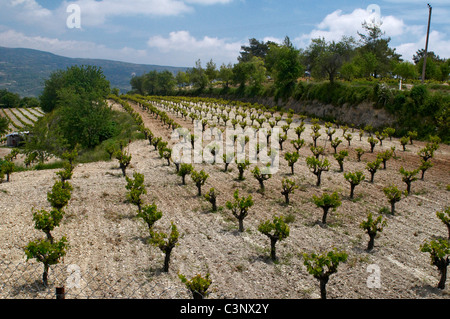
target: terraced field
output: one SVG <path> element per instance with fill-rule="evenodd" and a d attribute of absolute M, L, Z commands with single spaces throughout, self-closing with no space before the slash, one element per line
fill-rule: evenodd
<path fill-rule="evenodd" d="M 21 108 L 1 109 L 0 116 L 8 118 L 11 122 L 9 128 L 11 132 L 18 131 L 22 130 L 26 125 L 33 125 L 38 119 L 44 115 L 43 111 L 38 107 L 31 108 Z"/>

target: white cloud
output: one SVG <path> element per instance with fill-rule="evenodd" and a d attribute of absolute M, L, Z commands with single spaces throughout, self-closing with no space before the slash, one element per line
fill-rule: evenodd
<path fill-rule="evenodd" d="M 213 38 L 205 36 L 201 39 L 197 39 L 187 31 L 176 31 L 170 33 L 168 37 L 156 36 L 150 38 L 147 43 L 150 48 L 154 48 L 165 54 L 172 55 L 175 60 L 176 65 L 193 65 L 196 60 L 208 61 L 212 59 L 218 64 L 233 62 L 238 58 L 241 47 L 245 42 L 230 42 L 225 39 Z"/>
<path fill-rule="evenodd" d="M 440 32 L 436 31 L 431 31 L 430 33 L 428 50 L 433 52 L 438 55 L 442 58 L 448 58 L 450 55 L 450 40 L 446 39 L 444 34 Z M 411 61 L 414 54 L 419 50 L 425 48 L 426 42 L 426 35 L 424 35 L 414 42 L 406 43 L 401 44 L 396 47 L 398 53 L 402 55 L 403 59 Z"/>
<path fill-rule="evenodd" d="M 379 19 L 376 14 L 364 9 L 359 8 L 348 14 L 343 13 L 342 10 L 337 10 L 326 16 L 322 22 L 317 25 L 317 27 L 308 34 L 304 34 L 294 40 L 304 47 L 310 44 L 311 39 L 324 38 L 328 41 L 337 41 L 341 40 L 343 36 L 353 36 L 356 40 L 358 36 L 357 32 L 364 32 L 362 25 L 364 22 L 371 23 Z M 381 30 L 385 32 L 386 36 L 391 37 L 403 35 L 408 29 L 402 20 L 392 16 L 381 16 Z"/>

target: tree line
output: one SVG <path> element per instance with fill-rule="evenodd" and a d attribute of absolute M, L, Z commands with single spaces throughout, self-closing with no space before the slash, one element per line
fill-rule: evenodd
<path fill-rule="evenodd" d="M 316 80 L 327 80 L 333 84 L 336 80 L 349 81 L 357 79 L 402 79 L 406 81 L 420 80 L 424 58 L 424 50 L 417 51 L 413 58 L 413 62 L 404 61 L 394 48 L 390 47 L 390 38 L 385 36 L 379 26 L 368 23 L 363 23 L 364 33 L 358 33 L 359 40 L 353 37 L 343 36 L 340 41 L 327 41 L 323 38 L 313 39 L 308 47 L 301 49 L 296 48 L 287 36 L 281 44 L 270 41 L 264 42 L 253 38 L 249 40 L 249 45 L 241 47 L 240 55 L 236 64 L 222 64 L 219 68 L 212 59 L 203 67 L 201 61 L 197 60 L 194 67 L 184 72 L 173 73 L 165 71 L 159 73 L 155 71 L 131 79 L 132 93 L 144 95 L 168 95 L 179 89 L 191 87 L 200 92 L 219 85 L 226 91 L 232 85 L 242 91 L 247 90 L 251 96 L 270 94 L 275 97 L 284 98 L 292 96 L 299 78 L 304 77 L 310 77 Z M 429 52 L 427 57 L 426 80 L 443 82 L 448 80 L 450 72 L 450 59 L 441 58 L 433 52 Z"/>

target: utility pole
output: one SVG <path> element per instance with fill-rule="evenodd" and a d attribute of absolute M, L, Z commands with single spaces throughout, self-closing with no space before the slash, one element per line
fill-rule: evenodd
<path fill-rule="evenodd" d="M 429 14 L 428 25 L 426 41 L 425 52 L 423 64 L 422 79 L 422 84 L 424 84 L 426 72 L 426 68 L 428 49 L 429 36 L 430 30 L 431 18 L 432 12 L 432 8 L 430 4 L 427 4 L 429 9 Z"/>

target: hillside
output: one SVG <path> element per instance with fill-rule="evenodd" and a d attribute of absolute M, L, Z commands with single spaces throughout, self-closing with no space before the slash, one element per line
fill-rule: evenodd
<path fill-rule="evenodd" d="M 0 89 L 6 89 L 11 92 L 20 94 L 22 97 L 27 96 L 38 96 L 44 87 L 44 83 L 51 73 L 59 69 L 63 69 L 75 65 L 94 65 L 102 68 L 104 74 L 111 84 L 112 88 L 119 88 L 122 92 L 126 92 L 131 89 L 130 82 L 133 74 L 140 75 L 155 70 L 159 71 L 168 70 L 175 73 L 186 68 L 152 65 L 135 64 L 116 61 L 95 59 L 77 59 L 60 56 L 51 53 L 29 49 L 0 47 Z"/>
<path fill-rule="evenodd" d="M 343 143 L 339 149 L 347 149 L 350 155 L 345 164 L 345 171 L 365 170 L 365 164 L 375 158 L 377 153 L 396 147 L 397 158 L 389 161 L 386 169 L 378 171 L 373 184 L 366 180 L 356 188 L 355 200 L 348 199 L 349 187 L 332 155 L 333 151 L 323 135 L 319 140 L 320 145 L 326 144 L 326 156 L 331 164 L 330 172 L 324 173 L 322 187 L 315 186 L 315 178 L 305 164 L 305 158 L 311 154 L 307 146 L 302 148 L 294 177 L 282 156 L 281 171 L 266 182 L 266 193 L 260 193 L 258 183 L 248 170 L 245 181 L 238 181 L 236 165 L 231 164 L 229 172 L 224 172 L 223 165 L 195 164 L 197 170 L 204 169 L 210 176 L 204 187 L 205 191 L 213 187 L 219 192 L 217 213 L 212 213 L 210 204 L 197 196 L 197 190 L 190 177 L 186 179 L 187 185 L 183 186 L 174 166 L 161 159 L 155 149 L 145 139 L 131 144 L 126 148 L 132 156 L 132 164 L 126 174 L 131 177 L 134 171 L 144 174 L 148 193 L 142 198 L 146 204 L 156 203 L 164 216 L 154 227 L 159 231 L 167 231 L 171 221 L 175 222 L 180 232 L 179 246 L 173 249 L 169 273 L 162 272 L 163 253 L 146 243 L 149 237 L 147 226 L 136 215 L 136 207 L 126 201 L 126 183 L 116 161 L 78 165 L 71 180 L 74 190 L 63 223 L 54 233 L 55 237 L 67 236 L 71 246 L 63 262 L 50 275 L 51 286 L 67 282 L 68 267 L 79 269 L 81 281 L 78 287 L 67 289 L 68 298 L 190 298 L 177 275 L 178 271 L 188 277 L 209 272 L 213 281 L 210 299 L 232 298 L 301 299 L 319 298 L 318 282 L 305 269 L 301 254 L 337 248 L 347 250 L 349 258 L 330 279 L 327 288 L 330 299 L 449 299 L 448 287 L 443 291 L 437 290 L 438 272 L 429 262 L 429 256 L 418 249 L 425 240 L 447 236 L 447 229 L 436 217 L 435 212 L 449 205 L 448 179 L 450 147 L 442 144 L 425 179 L 414 182 L 412 194 L 398 202 L 396 214 L 382 214 L 387 221 L 386 229 L 375 239 L 375 250 L 366 252 L 368 236 L 358 227 L 369 211 L 376 214 L 380 207 L 389 206 L 381 188 L 393 182 L 403 190 L 399 167 L 414 168 L 419 160 L 416 152 L 426 144 L 416 141 L 403 152 L 398 139 L 387 140 L 373 152 L 364 154 L 361 162 L 356 161 L 355 148 L 368 148 L 367 135 L 360 140 L 355 131 L 351 146 Z M 53 290 L 44 290 L 39 284 L 42 266 L 33 261 L 26 263 L 22 246 L 43 234 L 33 228 L 32 209 L 48 208 L 46 196 L 56 178 L 55 170 L 13 173 L 11 182 L 0 184 L 0 207 L 3 222 L 0 226 L 0 278 L 1 298 L 52 298 Z M 258 224 L 275 215 L 291 216 L 290 236 L 276 247 L 280 262 L 273 263 L 269 257 L 269 240 L 258 231 Z M 246 230 L 242 234 L 237 231 L 237 221 L 225 207 L 226 200 L 231 200 L 235 189 L 239 189 L 241 195 L 252 195 L 255 203 L 244 222 Z M 342 206 L 330 213 L 327 226 L 320 223 L 322 212 L 311 201 L 312 195 L 336 190 L 342 198 Z M 170 129 L 148 112 L 130 103 L 141 116 L 146 127 L 173 146 Z M 281 180 L 286 177 L 295 179 L 301 187 L 292 195 L 290 205 L 285 205 L 281 193 Z M 381 287 L 372 289 L 368 285 L 370 265 L 377 265 L 381 272 Z M 168 111 L 169 116 L 186 128 L 193 129 L 191 121 Z M 310 143 L 311 125 L 306 123 L 305 140 Z M 286 143 L 285 153 L 293 150 L 292 144 Z M 5 155 L 6 149 L 0 149 L 0 157 Z M 291 131 L 288 138 L 293 139 L 296 134 Z M 341 128 L 335 134 L 341 136 Z"/>

